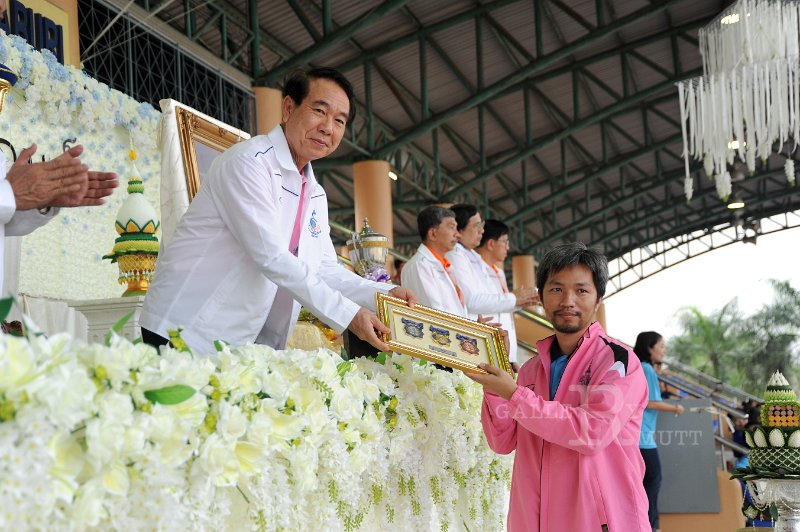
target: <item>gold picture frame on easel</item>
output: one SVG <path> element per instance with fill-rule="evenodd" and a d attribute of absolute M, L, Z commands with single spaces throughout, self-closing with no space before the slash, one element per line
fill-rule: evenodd
<path fill-rule="evenodd" d="M 249 135 L 234 128 L 220 123 L 214 123 L 188 109 L 178 106 L 175 111 L 178 128 L 180 144 L 189 201 L 191 202 L 201 186 L 203 176 L 217 156 L 238 142 L 249 139 Z"/>

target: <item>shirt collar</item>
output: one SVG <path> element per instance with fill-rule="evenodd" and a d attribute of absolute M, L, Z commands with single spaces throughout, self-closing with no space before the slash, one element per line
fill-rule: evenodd
<path fill-rule="evenodd" d="M 431 248 L 424 244 L 422 244 L 439 263 L 443 266 L 445 270 L 449 269 L 451 265 L 445 256 L 441 256 L 437 253 Z"/>
<path fill-rule="evenodd" d="M 287 173 L 284 177 L 287 175 L 297 179 L 298 189 L 298 195 L 300 184 L 302 181 L 302 176 L 293 160 L 283 128 L 279 125 L 266 134 L 275 149 L 276 159 L 283 170 Z M 311 163 L 310 161 L 305 168 L 305 173 L 307 180 L 309 186 L 316 185 L 316 181 Z"/>

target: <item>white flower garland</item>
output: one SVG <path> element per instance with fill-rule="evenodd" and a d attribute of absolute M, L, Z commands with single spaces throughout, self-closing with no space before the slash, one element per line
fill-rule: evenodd
<path fill-rule="evenodd" d="M 459 372 L 447 373 L 398 354 L 382 363 L 370 360 L 344 361 L 332 351 L 275 351 L 264 346 L 223 347 L 215 356 L 201 358 L 169 348 L 159 356 L 153 348 L 114 336 L 110 347 L 80 343 L 65 335 L 25 339 L 2 335 L 0 345 L 0 528 L 140 530 L 147 529 L 357 530 L 458 530 L 465 524 L 471 530 L 503 529 L 510 477 L 511 458 L 495 455 L 487 446 L 480 424 L 482 390 Z"/>
<path fill-rule="evenodd" d="M 699 32 L 700 51 L 703 57 L 703 76 L 678 83 L 686 174 L 684 188 L 687 201 L 693 196 L 693 186 L 689 170 L 689 156 L 703 161 L 706 174 L 714 177 L 718 195 L 725 200 L 733 189 L 727 168 L 737 157 L 746 164 L 750 173 L 754 173 L 756 158 L 766 160 L 771 154 L 775 143 L 782 147 L 789 140 L 792 152 L 800 139 L 800 1 L 739 0 Z"/>
<path fill-rule="evenodd" d="M 98 299 L 118 296 L 122 291 L 116 281 L 118 274 L 116 265 L 101 259 L 112 249 L 116 236 L 114 218 L 126 195 L 124 186 L 129 176 L 128 154 L 132 141 L 140 155 L 137 165 L 145 184 L 145 194 L 154 208 L 159 209 L 160 154 L 156 142 L 160 115 L 151 105 L 138 102 L 88 76 L 74 67 L 61 65 L 49 51 L 39 53 L 19 37 L 0 32 L 0 61 L 20 75 L 17 84 L 7 96 L 0 126 L 0 137 L 11 140 L 17 152 L 35 142 L 38 146 L 36 157 L 44 155 L 50 158 L 60 153 L 64 139 L 74 138 L 86 148 L 82 158 L 91 168 L 115 171 L 120 175 L 121 186 L 103 207 L 62 209 L 57 219 L 22 239 L 19 293 L 61 299 Z"/>

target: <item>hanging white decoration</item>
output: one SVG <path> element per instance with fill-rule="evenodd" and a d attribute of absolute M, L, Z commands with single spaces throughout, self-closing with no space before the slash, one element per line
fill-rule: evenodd
<path fill-rule="evenodd" d="M 795 173 L 795 164 L 793 159 L 789 158 L 786 161 L 784 166 L 785 174 L 787 178 L 787 182 L 792 186 L 794 186 L 796 182 Z"/>
<path fill-rule="evenodd" d="M 718 195 L 725 199 L 731 192 L 730 174 L 727 169 L 737 158 L 745 163 L 751 175 L 755 171 L 756 157 L 765 160 L 773 153 L 773 145 L 790 143 L 790 159 L 800 136 L 800 10 L 800 0 L 769 1 L 740 0 L 718 15 L 708 26 L 699 31 L 699 43 L 705 75 L 678 83 L 686 171 L 685 192 L 687 200 L 691 200 L 693 190 L 689 168 L 689 157 L 702 162 L 706 174 L 715 178 Z"/>

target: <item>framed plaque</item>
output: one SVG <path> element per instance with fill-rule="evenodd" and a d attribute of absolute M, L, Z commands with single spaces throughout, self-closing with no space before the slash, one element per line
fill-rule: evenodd
<path fill-rule="evenodd" d="M 500 332 L 497 328 L 425 306 L 420 305 L 410 308 L 405 301 L 382 293 L 377 293 L 377 303 L 378 317 L 392 332 L 382 338 L 394 351 L 467 372 L 487 373 L 478 367 L 478 363 L 487 363 L 512 374 L 505 345 Z"/>
<path fill-rule="evenodd" d="M 236 129 L 221 123 L 211 121 L 185 107 L 176 107 L 175 112 L 178 127 L 181 152 L 183 160 L 187 191 L 190 203 L 199 189 L 204 175 L 215 158 L 234 144 L 250 137 Z"/>

